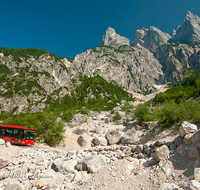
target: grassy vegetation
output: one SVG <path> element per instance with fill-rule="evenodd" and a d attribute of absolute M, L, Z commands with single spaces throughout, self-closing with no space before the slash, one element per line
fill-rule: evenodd
<path fill-rule="evenodd" d="M 118 60 L 111 58 L 107 61 L 109 62 L 114 66 L 119 66 L 120 64 L 120 62 Z"/>
<path fill-rule="evenodd" d="M 103 47 L 113 49 L 114 47 L 106 45 L 101 45 L 96 47 Z"/>
<path fill-rule="evenodd" d="M 36 59 L 37 59 L 42 55 L 47 54 L 55 58 L 55 61 L 57 61 L 64 58 L 65 57 L 59 56 L 58 56 L 48 51 L 42 49 L 32 48 L 25 48 L 27 49 L 20 48 L 16 48 L 18 49 L 12 48 L 0 47 L 0 52 L 4 52 L 2 53 L 6 56 L 12 55 L 13 56 L 13 60 L 18 62 L 22 62 L 22 59 L 20 58 L 24 58 L 26 59 L 30 58 L 30 54 L 31 55 Z M 74 59 L 66 57 L 70 62 L 74 61 L 72 60 Z"/>
<path fill-rule="evenodd" d="M 71 97 L 70 95 L 66 95 L 65 97 L 55 100 L 53 99 L 49 99 L 47 103 L 49 104 L 49 109 L 59 109 L 60 111 L 67 110 L 73 110 L 80 109 L 83 107 L 87 108 L 87 109 L 96 111 L 111 110 L 116 104 L 121 102 L 121 100 L 134 101 L 130 94 L 123 90 L 122 88 L 115 84 L 111 83 L 109 83 L 104 79 L 100 76 L 98 75 L 94 77 L 79 76 L 79 80 L 81 81 L 81 84 L 75 87 L 73 91 L 71 91 Z M 87 94 L 91 94 L 90 96 Z"/>
<path fill-rule="evenodd" d="M 190 76 L 185 78 L 178 84 L 174 84 L 170 85 L 170 89 L 163 93 L 158 94 L 152 101 L 140 105 L 136 108 L 135 113 L 135 118 L 137 118 L 140 123 L 144 121 L 157 120 L 162 127 L 167 127 L 177 123 L 179 123 L 185 120 L 192 120 L 195 122 L 200 122 L 200 104 L 198 100 L 200 96 L 200 72 L 190 72 Z M 150 110 L 150 105 L 153 105 L 153 111 Z"/>
<path fill-rule="evenodd" d="M 42 112 L 32 113 L 25 113 L 13 114 L 17 110 L 17 106 L 11 112 L 7 113 L 3 112 L 0 113 L 0 120 L 2 120 L 4 124 L 10 124 L 23 126 L 36 128 L 38 131 L 38 140 L 46 143 L 53 146 L 60 142 L 63 138 L 64 128 L 62 122 L 58 123 L 54 123 L 56 119 L 59 115 L 62 119 L 62 121 L 69 122 L 73 118 L 74 114 L 79 113 L 84 114 L 88 114 L 90 110 L 101 112 L 101 111 L 110 110 L 123 100 L 134 101 L 131 95 L 115 84 L 109 83 L 101 77 L 97 75 L 96 77 L 88 77 L 80 75 L 81 76 L 77 79 L 82 83 L 74 87 L 75 90 L 71 91 L 71 95 L 66 95 L 65 97 L 56 99 L 52 96 L 48 96 L 46 103 L 48 106 Z M 18 84 L 14 87 L 16 92 L 20 91 L 20 87 L 22 85 L 24 90 L 30 92 L 33 86 L 37 87 L 39 89 L 37 81 L 18 81 L 20 86 Z M 115 118 L 116 120 L 120 117 L 117 114 Z M 30 103 L 30 98 L 26 100 Z"/>

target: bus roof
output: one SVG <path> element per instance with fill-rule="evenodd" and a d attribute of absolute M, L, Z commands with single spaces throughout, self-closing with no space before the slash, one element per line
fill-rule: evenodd
<path fill-rule="evenodd" d="M 28 128 L 20 126 L 10 125 L 0 125 L 0 127 L 10 128 L 21 129 L 35 130 L 38 130 L 33 128 Z"/>

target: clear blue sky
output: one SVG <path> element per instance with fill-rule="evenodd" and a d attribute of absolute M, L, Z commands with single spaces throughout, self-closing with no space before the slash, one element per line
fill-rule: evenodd
<path fill-rule="evenodd" d="M 100 44 L 105 31 L 109 26 L 115 29 L 117 33 L 128 38 L 132 41 L 134 41 L 135 35 L 135 31 L 144 27 L 148 29 L 150 26 L 154 26 L 160 29 L 161 31 L 166 32 L 172 35 L 172 30 L 177 29 L 178 25 L 181 25 L 185 17 L 188 10 L 196 14 L 200 17 L 200 0 L 6 0 L 2 0 L 0 5 L 1 21 L 1 34 L 0 47 L 4 46 L 5 47 L 23 48 L 32 47 L 45 49 L 60 56 L 69 57 L 75 57 L 75 55 L 85 51 L 90 48 L 94 48 Z"/>

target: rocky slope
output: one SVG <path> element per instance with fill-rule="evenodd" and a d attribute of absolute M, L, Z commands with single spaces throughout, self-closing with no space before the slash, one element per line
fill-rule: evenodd
<path fill-rule="evenodd" d="M 53 96 L 62 97 L 69 93 L 72 88 L 73 84 L 72 82 L 73 78 L 76 78 L 77 73 L 71 64 L 66 58 L 59 61 L 55 61 L 54 57 L 47 55 L 42 55 L 37 59 L 32 56 L 27 59 L 23 59 L 19 62 L 13 60 L 13 56 L 4 56 L 2 53 L 0 58 L 1 66 L 1 71 L 0 102 L 2 110 L 7 111 L 11 111 L 15 108 L 20 112 L 24 111 L 28 111 L 33 112 L 42 110 L 45 106 L 45 102 L 48 98 L 49 95 Z"/>
<path fill-rule="evenodd" d="M 200 47 L 199 45 L 189 46 L 191 45 L 181 44 L 177 45 L 165 44 L 167 45 L 159 46 L 157 49 L 156 55 L 155 55 L 159 62 L 162 66 L 163 73 L 165 74 L 165 82 L 176 82 L 180 81 L 184 73 L 183 71 L 186 70 L 195 71 L 199 71 L 200 57 Z"/>
<path fill-rule="evenodd" d="M 74 128 L 67 127 L 66 133 L 68 134 L 67 141 L 70 137 L 68 131 L 73 131 L 74 141 L 63 142 L 63 148 L 53 148 L 38 146 L 40 147 L 21 147 L 13 146 L 0 140 L 0 148 L 1 152 L 0 165 L 0 189 L 34 189 L 84 189 L 122 189 L 167 190 L 176 190 L 200 189 L 200 177 L 199 173 L 200 153 L 198 148 L 200 140 L 197 126 L 187 122 L 183 122 L 178 133 L 175 126 L 170 129 L 164 131 L 154 123 L 150 122 L 140 126 L 132 121 L 128 121 L 125 126 L 120 124 L 118 125 L 112 122 L 112 117 L 110 112 L 106 112 L 99 114 L 92 111 L 87 118 L 87 123 L 80 124 L 79 122 L 74 123 Z M 76 142 L 80 145 L 74 149 L 70 149 Z M 119 108 L 112 110 L 123 115 Z"/>
<path fill-rule="evenodd" d="M 130 91 L 134 91 L 151 92 L 155 91 L 153 85 L 163 76 L 162 67 L 159 63 L 155 58 L 151 52 L 141 46 L 136 47 L 132 48 L 131 46 L 123 45 L 118 46 L 100 46 L 95 49 L 90 49 L 83 53 L 76 56 L 73 62 L 74 65 L 77 70 L 87 76 L 93 76 L 98 74 L 108 81 L 115 81 L 121 86 Z"/>
<path fill-rule="evenodd" d="M 17 60 L 11 55 L 0 54 L 0 110 L 17 112 L 27 111 L 34 112 L 43 110 L 46 105 L 46 101 L 53 98 L 56 99 L 69 95 L 76 85 L 81 84 L 77 77 L 81 74 L 91 77 L 99 75 L 110 82 L 113 81 L 128 91 L 133 92 L 151 93 L 157 91 L 157 85 L 163 84 L 169 82 L 177 82 L 181 80 L 184 70 L 190 70 L 199 71 L 200 57 L 200 46 L 197 44 L 200 37 L 199 17 L 187 11 L 187 15 L 182 25 L 172 37 L 168 34 L 161 31 L 155 27 L 148 29 L 137 30 L 134 42 L 130 43 L 130 40 L 117 34 L 115 30 L 109 27 L 106 31 L 102 39 L 101 45 L 93 49 L 88 49 L 87 51 L 77 55 L 73 61 L 69 62 L 66 58 L 57 60 L 51 55 L 45 54 L 38 57 L 30 56 L 26 57 L 20 56 Z M 172 43 L 178 41 L 181 43 L 176 44 Z"/>

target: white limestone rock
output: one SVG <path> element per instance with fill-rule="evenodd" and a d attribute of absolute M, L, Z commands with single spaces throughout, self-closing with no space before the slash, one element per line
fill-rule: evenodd
<path fill-rule="evenodd" d="M 188 180 L 188 183 L 184 185 L 183 189 L 186 190 L 199 190 L 200 188 L 200 183 L 198 181 L 194 180 L 190 180 L 189 182 Z"/>
<path fill-rule="evenodd" d="M 65 176 L 58 172 L 55 172 L 55 171 L 51 169 L 52 170 L 49 170 L 44 173 L 43 173 L 39 175 L 38 174 L 38 179 L 39 177 L 41 175 L 41 178 L 39 179 L 40 180 L 36 179 L 36 187 L 39 188 L 47 187 L 48 188 L 56 188 L 64 182 Z"/>
<path fill-rule="evenodd" d="M 188 121 L 184 121 L 181 125 L 179 129 L 179 133 L 181 137 L 183 137 L 187 134 L 189 133 L 193 133 L 197 131 L 197 126 L 194 124 L 189 123 Z"/>
<path fill-rule="evenodd" d="M 78 140 L 79 145 L 81 145 L 83 147 L 91 147 L 91 140 L 90 136 L 88 136 L 85 132 L 83 135 L 79 136 L 77 142 Z"/>
<path fill-rule="evenodd" d="M 115 44 L 122 45 L 130 45 L 130 40 L 124 37 L 117 34 L 113 28 L 109 27 L 106 31 L 105 34 L 102 39 L 101 45 L 111 45 Z"/>
<path fill-rule="evenodd" d="M 187 14 L 184 20 L 182 25 L 176 30 L 176 34 L 170 39 L 169 38 L 169 42 L 180 43 L 191 44 L 195 43 L 199 43 L 200 41 L 200 18 L 196 15 L 192 13 L 189 11 L 187 11 Z"/>
<path fill-rule="evenodd" d="M 59 172 L 65 175 L 68 173 L 74 173 L 75 171 L 75 167 L 77 163 L 78 162 L 74 159 L 69 160 L 65 161 L 64 160 L 63 162 L 61 158 L 57 158 L 59 159 L 56 159 L 53 163 L 51 167 L 54 171 Z"/>
<path fill-rule="evenodd" d="M 142 28 L 144 29 L 138 30 L 137 29 L 135 36 L 135 40 L 132 44 L 133 46 L 137 46 L 135 45 L 139 44 L 144 47 L 148 49 L 153 52 L 156 52 L 157 45 L 158 46 L 164 43 L 168 43 L 166 42 L 170 39 L 170 35 L 167 33 L 162 32 L 162 31 L 157 28 L 153 26 L 150 26 L 150 29 Z"/>
<path fill-rule="evenodd" d="M 106 165 L 106 160 L 105 156 L 99 155 L 95 156 L 90 156 L 86 157 L 79 161 L 77 165 L 75 166 L 77 167 L 79 171 L 88 171 L 90 173 L 95 173 L 101 168 Z"/>
<path fill-rule="evenodd" d="M 179 190 L 180 189 L 178 185 L 171 183 L 164 183 L 160 185 L 159 190 Z"/>
<path fill-rule="evenodd" d="M 5 141 L 2 139 L 0 139 L 0 145 L 5 145 Z"/>
<path fill-rule="evenodd" d="M 108 144 L 111 145 L 116 144 L 120 141 L 121 137 L 121 133 L 119 131 L 115 130 L 113 130 L 109 131 L 106 135 L 106 139 L 108 140 Z"/>
<path fill-rule="evenodd" d="M 159 161 L 167 159 L 169 156 L 169 150 L 167 146 L 166 145 L 162 145 L 162 146 L 156 149 L 155 152 L 154 158 L 155 158 L 158 163 Z"/>

